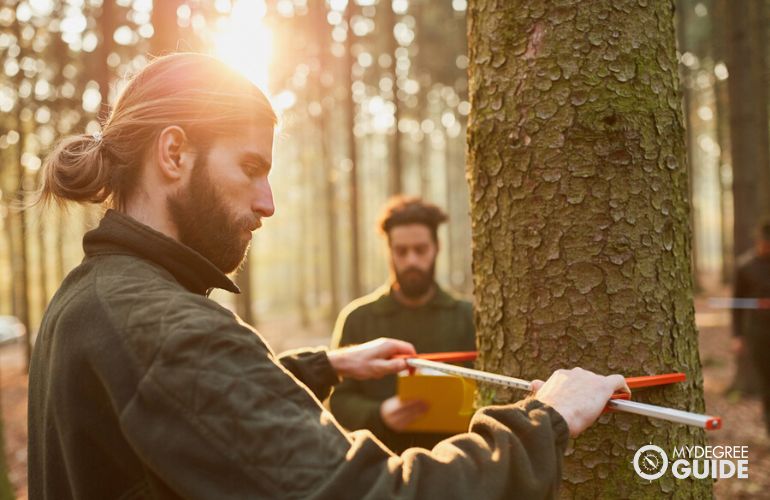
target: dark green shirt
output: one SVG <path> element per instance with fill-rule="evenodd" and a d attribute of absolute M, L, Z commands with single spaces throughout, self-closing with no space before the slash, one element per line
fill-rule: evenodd
<path fill-rule="evenodd" d="M 381 337 L 389 337 L 407 341 L 413 344 L 418 353 L 460 351 L 471 351 L 476 349 L 472 306 L 469 302 L 457 300 L 439 288 L 431 301 L 421 307 L 407 307 L 394 298 L 389 288 L 385 287 L 369 295 L 356 300 L 346 307 L 338 318 L 332 342 L 333 348 L 366 342 Z M 381 379 L 364 381 L 345 380 L 335 388 L 330 400 L 331 409 L 338 421 L 349 429 L 369 429 L 390 448 L 398 453 L 414 445 L 430 449 L 448 434 L 396 432 L 387 427 L 381 419 L 379 409 L 382 402 L 396 394 L 396 376 L 388 376 Z"/>

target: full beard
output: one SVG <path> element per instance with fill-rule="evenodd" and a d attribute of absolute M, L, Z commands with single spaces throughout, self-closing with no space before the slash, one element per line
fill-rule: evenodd
<path fill-rule="evenodd" d="M 168 199 L 168 206 L 173 221 L 176 226 L 180 242 L 196 251 L 206 258 L 225 274 L 235 271 L 244 259 L 249 247 L 250 239 L 246 239 L 244 235 L 250 224 L 250 220 L 239 220 L 230 213 L 224 200 L 209 177 L 205 154 L 199 154 L 195 162 L 188 189 L 181 191 Z"/>
<path fill-rule="evenodd" d="M 396 279 L 399 289 L 404 296 L 411 299 L 419 298 L 428 293 L 434 284 L 435 270 L 435 261 L 427 271 L 415 268 L 408 268 L 402 271 L 395 271 Z"/>

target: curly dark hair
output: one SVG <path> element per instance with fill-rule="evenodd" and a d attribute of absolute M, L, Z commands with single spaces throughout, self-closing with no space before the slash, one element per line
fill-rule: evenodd
<path fill-rule="evenodd" d="M 385 235 L 390 239 L 390 230 L 395 227 L 403 225 L 416 224 L 421 224 L 427 226 L 430 232 L 434 242 L 438 242 L 437 235 L 437 230 L 439 225 L 448 219 L 447 214 L 440 208 L 433 204 L 425 202 L 419 197 L 396 196 L 389 199 L 382 211 L 377 226 L 381 233 Z"/>

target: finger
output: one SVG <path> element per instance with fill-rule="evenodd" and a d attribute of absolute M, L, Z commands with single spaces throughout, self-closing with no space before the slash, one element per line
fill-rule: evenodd
<path fill-rule="evenodd" d="M 531 382 L 531 391 L 533 394 L 538 392 L 537 391 L 543 386 L 545 382 L 539 379 L 536 379 Z"/>
<path fill-rule="evenodd" d="M 606 377 L 614 392 L 620 391 L 625 393 L 631 394 L 631 391 L 626 382 L 625 378 L 621 375 L 617 374 L 614 374 Z"/>
<path fill-rule="evenodd" d="M 416 351 L 414 347 L 411 343 L 397 339 L 387 338 L 381 339 L 384 341 L 380 347 L 383 351 L 383 357 L 389 357 L 400 354 L 411 355 L 415 355 Z"/>
<path fill-rule="evenodd" d="M 398 418 L 410 421 L 414 419 L 428 411 L 429 405 L 423 401 L 417 400 L 415 401 L 411 401 L 410 404 L 399 409 L 397 416 Z"/>
<path fill-rule="evenodd" d="M 392 374 L 408 369 L 408 365 L 405 359 L 390 359 L 386 360 L 374 360 L 371 365 L 374 370 L 373 377 L 378 378 L 385 375 Z"/>
<path fill-rule="evenodd" d="M 428 404 L 426 401 L 418 399 L 410 399 L 412 400 L 403 401 L 401 408 L 405 409 L 406 411 L 410 411 L 414 409 L 427 408 Z"/>

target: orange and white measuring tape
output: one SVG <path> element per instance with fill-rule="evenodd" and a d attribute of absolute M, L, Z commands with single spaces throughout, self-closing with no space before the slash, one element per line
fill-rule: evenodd
<path fill-rule="evenodd" d="M 420 354 L 415 357 L 403 356 L 411 369 L 423 368 L 484 382 L 532 392 L 532 383 L 525 380 L 449 364 L 449 362 L 471 361 L 476 358 L 476 351 L 466 352 Z M 616 393 L 607 404 L 607 410 L 625 412 L 703 428 L 707 430 L 721 429 L 722 422 L 720 417 L 706 415 L 627 400 L 630 396 L 625 393 Z M 684 381 L 686 377 L 682 372 L 669 374 L 626 378 L 626 382 L 630 389 L 636 389 L 664 385 Z"/>

